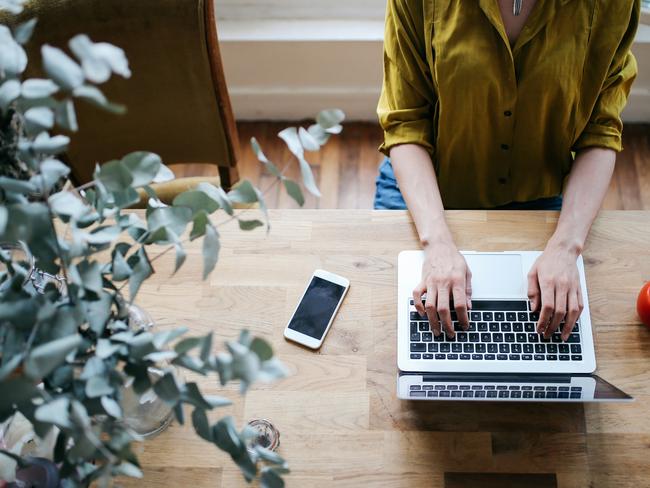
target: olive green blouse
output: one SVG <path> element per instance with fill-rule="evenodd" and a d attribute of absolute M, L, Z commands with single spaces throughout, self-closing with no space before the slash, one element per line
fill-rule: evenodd
<path fill-rule="evenodd" d="M 445 208 L 488 208 L 516 201 L 528 201 L 560 194 L 573 162 L 572 152 L 595 146 L 621 151 L 622 123 L 620 117 L 637 71 L 636 61 L 630 51 L 639 20 L 640 0 L 538 0 L 514 46 L 508 41 L 497 0 L 388 0 L 384 56 L 384 84 L 378 107 L 379 120 L 384 132 L 384 142 L 379 150 L 388 155 L 391 148 L 400 144 L 418 144 L 427 149 L 432 156 Z"/>

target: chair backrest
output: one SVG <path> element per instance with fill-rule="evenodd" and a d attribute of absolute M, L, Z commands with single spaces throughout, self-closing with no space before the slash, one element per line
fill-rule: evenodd
<path fill-rule="evenodd" d="M 235 181 L 223 181 L 236 174 L 238 137 L 223 72 L 217 37 L 214 0 L 32 0 L 21 18 L 38 17 L 38 25 L 34 38 L 28 47 L 32 69 L 40 69 L 40 44 L 47 43 L 66 49 L 68 39 L 79 33 L 86 33 L 94 42 L 109 41 L 125 50 L 132 73 L 131 79 L 114 78 L 100 87 L 110 100 L 127 106 L 128 112 L 123 115 L 110 114 L 81 102 L 76 104 L 80 129 L 72 139 L 68 155 L 75 179 L 82 183 L 89 180 L 96 163 L 118 158 L 131 151 L 146 150 L 159 153 L 167 164 L 204 163 L 220 166 L 223 186 L 229 187 Z"/>

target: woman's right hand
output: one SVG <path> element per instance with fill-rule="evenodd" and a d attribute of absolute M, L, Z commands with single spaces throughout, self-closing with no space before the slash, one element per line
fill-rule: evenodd
<path fill-rule="evenodd" d="M 459 321 L 464 330 L 469 328 L 468 312 L 471 308 L 471 272 L 464 257 L 459 252 L 453 242 L 431 244 L 425 247 L 425 258 L 422 270 L 422 280 L 413 292 L 414 305 L 420 314 L 428 317 L 431 329 L 436 336 L 440 335 L 442 326 L 450 337 L 455 337 L 451 315 L 451 300 Z M 426 299 L 423 304 L 422 297 L 426 292 Z"/>

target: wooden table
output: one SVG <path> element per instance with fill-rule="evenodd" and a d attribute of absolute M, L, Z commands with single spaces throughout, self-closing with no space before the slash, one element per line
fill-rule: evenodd
<path fill-rule="evenodd" d="M 140 301 L 163 326 L 185 324 L 198 334 L 214 331 L 219 343 L 236 337 L 243 326 L 271 341 L 278 355 L 291 368 L 292 376 L 275 385 L 255 387 L 243 400 L 234 385 L 222 390 L 213 379 L 197 378 L 206 392 L 232 397 L 234 405 L 218 412 L 234 415 L 239 422 L 261 417 L 270 419 L 281 431 L 281 454 L 288 459 L 293 473 L 286 479 L 290 487 L 414 487 L 418 486 L 473 487 L 650 487 L 650 331 L 640 324 L 635 312 L 636 295 L 644 280 L 650 280 L 650 212 L 604 212 L 594 224 L 584 254 L 596 343 L 599 374 L 637 398 L 634 404 L 616 405 L 404 402 L 396 399 L 396 267 L 398 251 L 419 248 L 416 232 L 406 212 L 343 211 L 285 211 L 271 211 L 272 228 L 268 238 L 263 230 L 245 234 L 234 227 L 223 228 L 220 264 L 207 282 L 200 282 L 200 246 L 191 245 L 186 267 L 171 279 L 172 253 L 160 260 L 159 273 L 144 287 Z M 228 457 L 193 434 L 191 427 L 174 425 L 157 438 L 138 447 L 146 478 L 130 486 L 234 487 L 247 485 Z M 541 250 L 556 226 L 556 212 L 504 212 L 466 211 L 447 213 L 458 248 L 478 250 Z M 284 341 L 282 331 L 313 269 L 320 267 L 348 277 L 351 289 L 321 351 L 313 352 Z"/>

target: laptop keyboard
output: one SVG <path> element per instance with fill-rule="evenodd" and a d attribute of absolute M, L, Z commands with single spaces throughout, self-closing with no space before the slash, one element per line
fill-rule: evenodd
<path fill-rule="evenodd" d="M 466 398 L 485 399 L 566 399 L 570 400 L 582 398 L 582 387 L 577 386 L 537 385 L 514 385 L 492 384 L 471 385 L 463 384 L 426 384 L 422 385 L 410 385 L 409 398 L 468 399 Z"/>
<path fill-rule="evenodd" d="M 536 332 L 536 326 L 540 313 L 531 311 L 528 300 L 472 300 L 472 309 L 469 313 L 469 330 L 463 330 L 453 310 L 451 314 L 455 335 L 453 339 L 444 332 L 436 338 L 431 330 L 427 317 L 420 316 L 410 299 L 409 313 L 410 333 L 410 358 L 420 360 L 489 361 L 582 361 L 582 348 L 580 320 L 573 327 L 572 332 L 565 343 L 561 337 L 562 324 L 548 340 Z"/>

